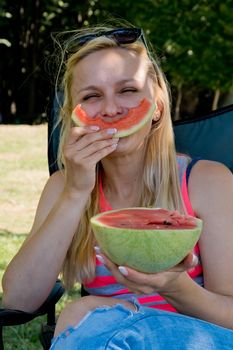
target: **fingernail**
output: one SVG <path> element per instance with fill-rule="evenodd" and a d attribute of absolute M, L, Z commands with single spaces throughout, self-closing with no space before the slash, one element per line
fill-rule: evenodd
<path fill-rule="evenodd" d="M 90 125 L 90 129 L 94 131 L 98 131 L 100 128 L 101 127 L 97 126 L 92 125 L 91 127 Z"/>
<path fill-rule="evenodd" d="M 111 129 L 107 129 L 106 133 L 107 131 L 107 134 L 111 134 L 109 135 L 114 134 L 117 132 L 117 129 L 115 128 L 109 128 Z"/>
<path fill-rule="evenodd" d="M 96 253 L 96 258 L 103 264 L 105 264 L 105 260 L 104 259 L 101 255 L 97 254 Z"/>
<path fill-rule="evenodd" d="M 192 264 L 193 265 L 197 265 L 198 263 L 198 257 L 194 254 L 193 253 Z"/>
<path fill-rule="evenodd" d="M 123 266 L 119 266 L 118 268 L 122 275 L 127 276 L 128 274 L 128 273 L 127 269 Z"/>
<path fill-rule="evenodd" d="M 94 246 L 94 251 L 95 249 L 96 254 L 101 254 L 101 250 L 99 246 Z"/>

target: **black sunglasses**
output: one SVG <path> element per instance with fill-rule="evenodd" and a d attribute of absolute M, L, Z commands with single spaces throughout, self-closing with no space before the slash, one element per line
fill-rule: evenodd
<path fill-rule="evenodd" d="M 117 28 L 119 29 L 115 29 L 107 31 L 100 31 L 96 33 L 84 35 L 76 39 L 72 46 L 66 50 L 69 53 L 73 53 L 76 51 L 77 47 L 80 47 L 84 45 L 88 42 L 96 38 L 103 36 L 114 40 L 117 44 L 121 45 L 122 44 L 128 44 L 133 43 L 140 39 L 141 39 L 146 48 L 147 48 L 147 46 L 143 31 L 142 29 L 138 28 Z"/>

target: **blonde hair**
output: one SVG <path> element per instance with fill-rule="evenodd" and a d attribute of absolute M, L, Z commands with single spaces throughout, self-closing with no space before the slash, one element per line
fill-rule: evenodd
<path fill-rule="evenodd" d="M 158 64 L 147 51 L 144 45 L 139 41 L 132 44 L 125 44 L 120 46 L 126 50 L 133 51 L 147 60 L 148 64 L 148 75 L 153 80 L 157 103 L 161 108 L 161 117 L 159 121 L 152 124 L 151 131 L 148 137 L 141 189 L 141 196 L 139 205 L 147 207 L 160 207 L 170 209 L 175 209 L 185 213 L 180 187 L 175 148 L 170 109 L 170 94 L 166 79 Z M 95 273 L 94 238 L 89 223 L 90 218 L 99 211 L 99 197 L 98 174 L 101 164 L 97 164 L 97 172 L 95 188 L 92 192 L 81 217 L 80 222 L 69 249 L 63 265 L 63 276 L 66 287 L 71 288 L 76 281 L 83 282 L 93 280 Z M 75 65 L 81 60 L 93 52 L 103 49 L 120 47 L 119 46 L 116 42 L 106 37 L 102 36 L 90 41 L 70 56 L 66 62 L 66 67 L 62 83 L 62 89 L 64 92 L 64 102 L 60 112 L 61 132 L 61 136 L 58 155 L 58 163 L 66 169 L 65 159 L 63 158 L 62 149 L 69 131 L 72 126 L 72 122 L 70 116 L 72 112 L 72 100 L 71 96 L 72 74 Z"/>

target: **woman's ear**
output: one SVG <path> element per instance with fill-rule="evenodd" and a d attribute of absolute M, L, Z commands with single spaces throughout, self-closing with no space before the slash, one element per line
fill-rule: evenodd
<path fill-rule="evenodd" d="M 154 114 L 153 119 L 153 121 L 158 122 L 156 121 L 160 121 L 159 120 L 161 116 L 161 115 L 160 111 L 156 111 Z"/>
<path fill-rule="evenodd" d="M 156 104 L 156 109 L 153 116 L 153 120 L 154 122 L 158 122 L 160 120 L 162 112 L 162 105 L 160 101 L 157 101 Z"/>

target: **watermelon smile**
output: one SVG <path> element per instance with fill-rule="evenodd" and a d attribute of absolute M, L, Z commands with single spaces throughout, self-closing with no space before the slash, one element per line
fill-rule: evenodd
<path fill-rule="evenodd" d="M 111 128 L 117 128 L 117 133 L 113 136 L 119 138 L 128 136 L 136 132 L 140 129 L 151 119 L 156 108 L 156 104 L 151 104 L 145 97 L 138 106 L 134 108 L 129 109 L 129 111 L 126 115 L 112 118 L 106 117 L 98 116 L 94 118 L 90 118 L 82 108 L 80 104 L 76 106 L 72 113 L 71 117 L 74 122 L 77 126 L 83 126 L 96 125 L 100 127 L 100 129 L 105 129 L 109 128 L 109 124 L 111 124 Z"/>

